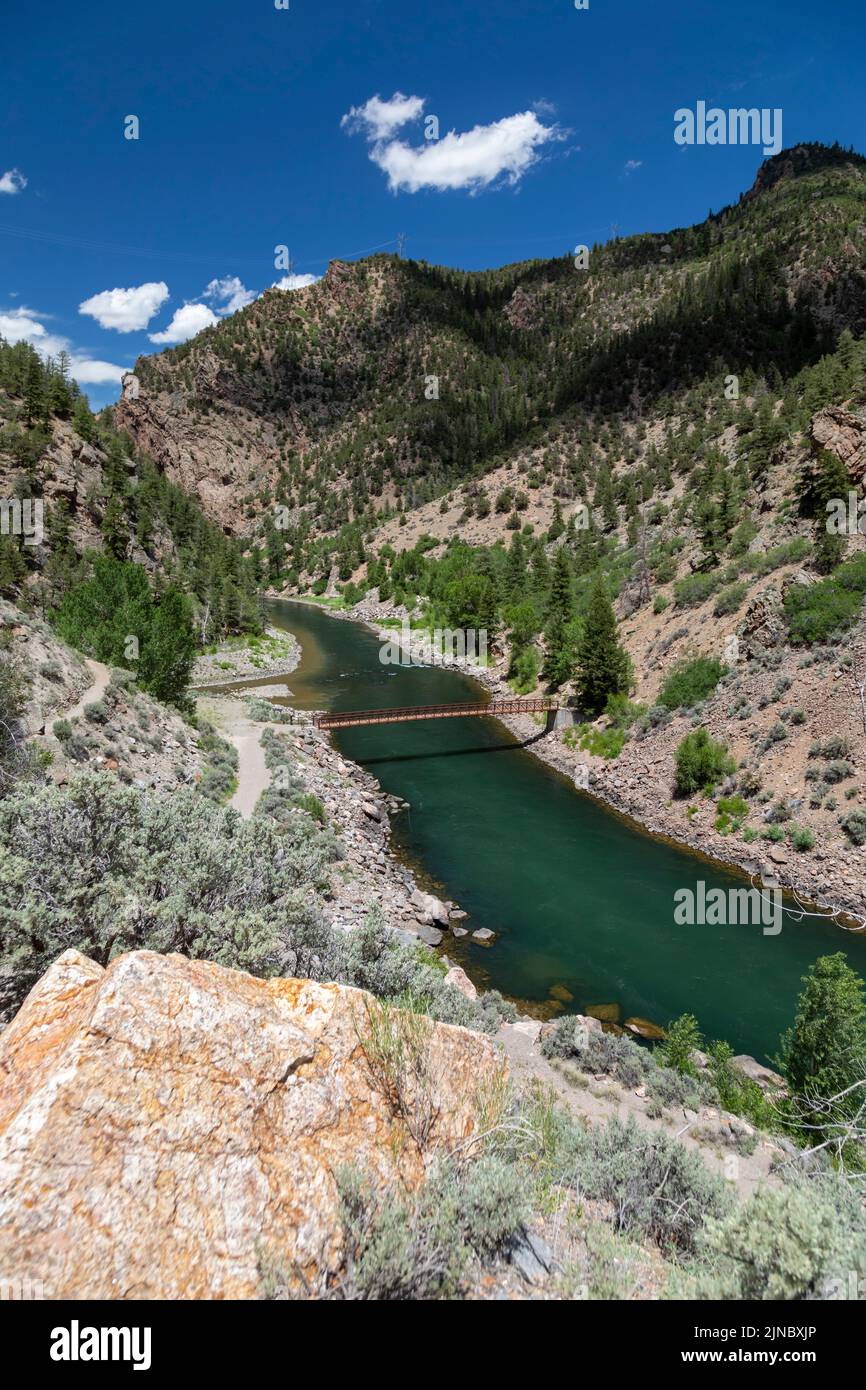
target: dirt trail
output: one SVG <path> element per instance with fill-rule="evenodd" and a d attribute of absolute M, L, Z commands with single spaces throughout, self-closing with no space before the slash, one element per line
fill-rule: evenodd
<path fill-rule="evenodd" d="M 238 721 L 229 739 L 238 752 L 238 786 L 228 804 L 245 818 L 251 816 L 260 797 L 270 784 L 270 775 L 265 762 L 265 754 L 261 742 L 262 725 Z"/>
<path fill-rule="evenodd" d="M 111 680 L 109 668 L 103 664 L 87 657 L 86 663 L 94 678 L 93 684 L 84 693 L 76 705 L 66 713 L 63 717 L 70 721 L 84 716 L 84 706 L 101 700 Z"/>

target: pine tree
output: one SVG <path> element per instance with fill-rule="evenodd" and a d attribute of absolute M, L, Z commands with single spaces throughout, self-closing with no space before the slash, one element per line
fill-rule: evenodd
<path fill-rule="evenodd" d="M 577 650 L 578 692 L 584 707 L 588 713 L 595 715 L 604 709 L 608 696 L 627 692 L 630 681 L 630 664 L 628 656 L 617 640 L 615 613 L 606 589 L 603 577 L 599 574 L 590 589 L 582 633 Z"/>
<path fill-rule="evenodd" d="M 813 562 L 819 573 L 828 574 L 842 561 L 846 549 L 845 532 L 834 528 L 834 515 L 841 503 L 847 521 L 848 493 L 851 489 L 851 482 L 845 465 L 829 450 L 821 450 L 818 455 L 816 471 L 810 488 L 814 499 L 816 520 Z"/>
<path fill-rule="evenodd" d="M 864 1000 L 864 981 L 849 966 L 843 952 L 818 959 L 803 980 L 804 989 L 799 998 L 798 1010 L 793 1027 L 782 1039 L 780 1063 L 793 1096 L 802 1102 L 827 1101 L 866 1076 L 866 1004 Z M 856 1090 L 837 1105 L 836 1121 L 854 1114 L 863 1103 L 862 1092 Z M 807 1118 L 817 1124 L 829 1118 L 815 1109 Z"/>
<path fill-rule="evenodd" d="M 44 370 L 37 355 L 34 351 L 28 366 L 24 396 L 24 414 L 27 425 L 31 427 L 45 418 L 46 412 L 46 403 L 44 381 Z"/>
<path fill-rule="evenodd" d="M 574 650 L 573 627 L 575 612 L 571 568 L 566 550 L 562 546 L 557 550 L 553 568 L 551 587 L 544 633 L 547 652 L 542 673 L 555 690 L 571 678 L 574 665 Z"/>

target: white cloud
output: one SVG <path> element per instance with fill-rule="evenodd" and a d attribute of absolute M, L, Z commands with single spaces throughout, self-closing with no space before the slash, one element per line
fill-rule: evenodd
<path fill-rule="evenodd" d="M 0 312 L 0 336 L 12 343 L 22 341 L 29 342 L 41 356 L 56 358 L 61 351 L 66 351 L 70 357 L 70 375 L 82 384 L 120 382 L 121 376 L 128 368 L 88 357 L 79 352 L 74 351 L 68 338 L 48 331 L 33 311 L 22 306 L 6 312 Z"/>
<path fill-rule="evenodd" d="M 130 369 L 124 367 L 94 359 L 80 357 L 73 355 L 71 359 L 70 372 L 73 378 L 81 384 L 100 384 L 113 382 L 120 383 L 122 375 Z"/>
<path fill-rule="evenodd" d="M 53 356 L 61 351 L 70 349 L 68 339 L 59 335 L 51 333 L 39 320 L 35 311 L 21 306 L 5 312 L 0 312 L 0 335 L 11 343 L 23 341 L 28 342 L 44 356 Z"/>
<path fill-rule="evenodd" d="M 501 178 L 515 185 L 538 158 L 538 150 L 550 141 L 563 138 L 557 126 L 545 126 L 531 110 L 462 133 L 450 132 L 442 138 L 413 148 L 402 141 L 381 141 L 373 144 L 369 157 L 387 174 L 389 187 L 393 191 L 405 190 L 413 193 L 425 188 L 438 190 L 465 189 L 476 191 Z"/>
<path fill-rule="evenodd" d="M 4 172 L 0 178 L 0 193 L 10 194 L 14 195 L 20 192 L 27 186 L 28 180 L 18 169 L 14 168 Z"/>
<path fill-rule="evenodd" d="M 272 287 L 284 291 L 292 291 L 305 288 L 317 282 L 322 277 L 313 275 L 308 273 L 302 274 L 292 274 L 282 277 L 282 279 L 274 283 Z"/>
<path fill-rule="evenodd" d="M 630 159 L 625 162 L 624 169 L 627 175 L 642 167 L 643 161 Z"/>
<path fill-rule="evenodd" d="M 424 109 L 425 100 L 416 96 L 406 96 L 396 91 L 389 100 L 383 100 L 377 93 L 362 106 L 352 107 L 348 113 L 341 118 L 341 126 L 352 132 L 363 131 L 370 139 L 379 140 L 386 139 L 402 126 L 418 118 Z"/>
<path fill-rule="evenodd" d="M 236 275 L 210 280 L 202 298 L 211 303 L 219 315 L 231 314 L 253 302 L 257 296 L 256 292 L 248 290 Z"/>
<path fill-rule="evenodd" d="M 101 327 L 122 332 L 129 332 L 144 329 L 169 297 L 168 286 L 163 282 L 148 282 L 137 287 L 119 288 L 102 291 L 79 304 L 79 312 L 94 318 Z"/>
<path fill-rule="evenodd" d="M 187 303 L 176 311 L 167 327 L 160 332 L 149 334 L 150 341 L 156 344 L 176 344 L 187 340 L 206 328 L 219 322 L 217 315 L 206 305 L 199 303 Z"/>

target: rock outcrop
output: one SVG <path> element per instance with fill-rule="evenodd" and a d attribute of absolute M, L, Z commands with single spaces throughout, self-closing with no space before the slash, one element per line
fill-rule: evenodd
<path fill-rule="evenodd" d="M 48 1298 L 125 1299 L 257 1298 L 261 1291 L 260 1268 L 263 1258 L 309 1276 L 340 1267 L 341 1243 L 336 1172 L 352 1163 L 378 1183 L 418 1183 L 425 1160 L 364 1046 L 370 997 L 358 990 L 291 979 L 264 980 L 184 957 L 138 952 L 119 957 L 106 970 L 75 951 L 66 951 L 44 976 L 0 1038 L 0 1240 L 5 1268 L 43 1283 Z M 473 1131 L 477 1092 L 501 1066 L 493 1042 L 461 1028 L 429 1024 L 421 1069 L 435 1115 L 434 1145 L 447 1147 Z"/>
<path fill-rule="evenodd" d="M 813 443 L 830 451 L 846 466 L 852 483 L 861 483 L 866 475 L 866 424 L 858 415 L 840 406 L 830 405 L 814 415 L 811 424 L 811 438 Z"/>

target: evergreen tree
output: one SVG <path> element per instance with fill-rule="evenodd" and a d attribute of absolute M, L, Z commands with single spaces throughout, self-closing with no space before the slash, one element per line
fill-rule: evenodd
<path fill-rule="evenodd" d="M 562 546 L 557 550 L 553 568 L 551 586 L 544 633 L 547 650 L 543 673 L 554 690 L 571 679 L 574 665 L 574 637 L 573 628 L 575 613 L 571 569 L 566 549 Z"/>
<path fill-rule="evenodd" d="M 851 482 L 845 465 L 829 450 L 820 450 L 817 460 L 813 486 L 816 517 L 815 540 L 813 562 L 819 573 L 828 574 L 843 560 L 846 547 L 845 531 L 838 531 L 838 510 L 840 503 L 847 523 L 848 510 L 848 494 L 851 489 Z"/>
<path fill-rule="evenodd" d="M 819 1124 L 828 1117 L 816 1107 L 809 1108 L 809 1101 L 821 1100 L 826 1102 L 866 1076 L 866 1004 L 864 1000 L 864 981 L 848 964 L 844 953 L 840 952 L 819 958 L 803 979 L 804 989 L 800 996 L 794 1026 L 782 1037 L 779 1063 L 788 1082 L 792 1097 L 806 1104 L 806 1120 Z M 855 1091 L 838 1104 L 836 1118 L 850 1116 L 863 1106 L 862 1091 Z"/>
<path fill-rule="evenodd" d="M 630 681 L 630 665 L 628 656 L 617 640 L 615 613 L 602 576 L 598 574 L 589 593 L 582 632 L 577 651 L 578 678 L 577 687 L 583 706 L 588 713 L 595 715 L 602 711 L 610 694 L 627 693 Z"/>

